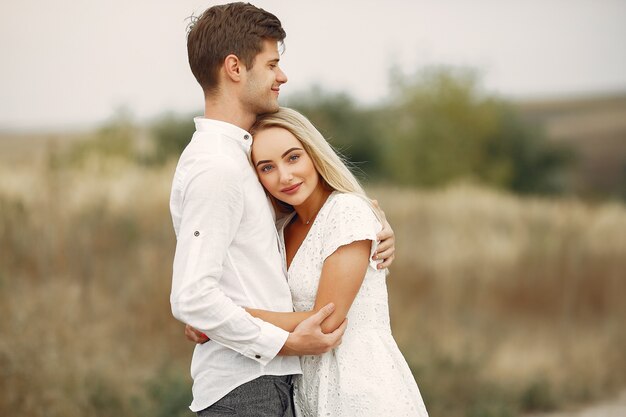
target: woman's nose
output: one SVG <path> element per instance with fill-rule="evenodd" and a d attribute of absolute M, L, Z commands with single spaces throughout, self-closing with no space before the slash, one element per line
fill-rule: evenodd
<path fill-rule="evenodd" d="M 280 176 L 281 182 L 285 183 L 289 183 L 293 178 L 293 176 L 290 170 L 288 169 L 282 169 L 280 172 Z"/>

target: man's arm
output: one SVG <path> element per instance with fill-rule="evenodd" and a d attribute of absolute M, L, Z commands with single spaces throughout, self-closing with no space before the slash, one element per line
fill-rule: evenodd
<path fill-rule="evenodd" d="M 377 265 L 378 269 L 383 269 L 389 267 L 393 262 L 395 258 L 395 234 L 387 220 L 384 212 L 380 207 L 377 200 L 372 200 L 373 205 L 377 210 L 382 222 L 382 229 L 377 235 L 377 240 L 380 242 L 377 248 L 377 250 L 373 257 L 374 260 L 383 260 Z"/>
<path fill-rule="evenodd" d="M 221 344 L 263 364 L 267 363 L 277 354 L 288 355 L 319 354 L 325 352 L 339 344 L 345 328 L 339 328 L 333 334 L 322 334 L 320 324 L 327 315 L 332 313 L 333 307 L 322 310 L 294 328 L 291 333 L 251 315 L 237 305 L 221 291 L 218 285 L 222 275 L 222 266 L 228 248 L 234 237 L 243 212 L 241 182 L 234 163 L 224 159 L 210 162 L 210 169 L 191 171 L 184 191 L 181 220 L 176 250 L 171 298 L 172 313 L 179 320 L 187 323 L 186 334 L 193 337 L 198 341 L 205 341 L 209 338 Z"/>
<path fill-rule="evenodd" d="M 197 161 L 189 170 L 182 185 L 179 202 L 180 223 L 173 269 L 172 290 L 170 300 L 173 315 L 181 321 L 190 325 L 219 343 L 265 365 L 272 359 L 283 346 L 288 337 L 288 332 L 251 316 L 223 293 L 219 285 L 228 249 L 236 233 L 243 214 L 243 197 L 241 175 L 234 162 L 224 157 Z"/>
<path fill-rule="evenodd" d="M 261 318 L 266 313 L 270 314 L 266 318 L 271 318 L 273 313 L 282 316 L 273 318 L 281 322 L 286 327 L 293 327 L 285 343 L 278 354 L 285 356 L 318 355 L 326 352 L 338 346 L 346 329 L 347 320 L 345 321 L 336 329 L 331 333 L 323 333 L 321 323 L 334 312 L 335 308 L 333 304 L 329 304 L 318 311 L 305 312 L 300 316 L 296 313 L 277 313 L 260 310 L 251 310 L 253 315 Z M 187 339 L 195 343 L 201 344 L 206 343 L 209 339 L 207 335 L 195 329 L 187 324 L 185 327 L 185 335 Z M 290 318 L 284 318 L 294 314 Z"/>

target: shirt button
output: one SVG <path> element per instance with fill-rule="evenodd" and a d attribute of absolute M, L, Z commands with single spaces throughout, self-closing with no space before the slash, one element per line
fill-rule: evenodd
<path fill-rule="evenodd" d="M 198 237 L 200 235 L 199 231 L 195 231 L 194 234 L 194 236 Z"/>
<path fill-rule="evenodd" d="M 260 359 L 261 357 L 261 356 L 257 354 L 256 356 L 255 354 L 255 358 L 257 359 Z"/>
<path fill-rule="evenodd" d="M 251 139 L 250 138 L 250 137 L 247 133 L 245 136 L 244 134 L 244 139 L 247 140 Z"/>

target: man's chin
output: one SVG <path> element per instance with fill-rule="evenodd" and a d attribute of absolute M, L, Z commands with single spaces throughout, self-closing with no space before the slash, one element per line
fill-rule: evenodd
<path fill-rule="evenodd" d="M 278 103 L 274 104 L 276 105 L 266 106 L 262 107 L 264 108 L 259 108 L 260 111 L 257 111 L 256 114 L 259 115 L 266 114 L 270 114 L 275 113 L 279 111 L 280 107 Z"/>
<path fill-rule="evenodd" d="M 279 111 L 280 107 L 280 106 L 277 102 L 270 106 L 270 109 L 265 113 L 275 113 Z"/>

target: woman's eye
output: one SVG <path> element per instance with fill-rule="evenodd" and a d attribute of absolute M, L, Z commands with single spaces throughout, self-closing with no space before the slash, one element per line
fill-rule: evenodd
<path fill-rule="evenodd" d="M 265 165 L 260 168 L 260 171 L 264 173 L 269 172 L 272 168 L 272 166 L 270 165 Z"/>
<path fill-rule="evenodd" d="M 300 157 L 300 155 L 298 154 L 293 154 L 289 156 L 289 161 L 293 162 L 294 161 L 298 160 Z"/>

